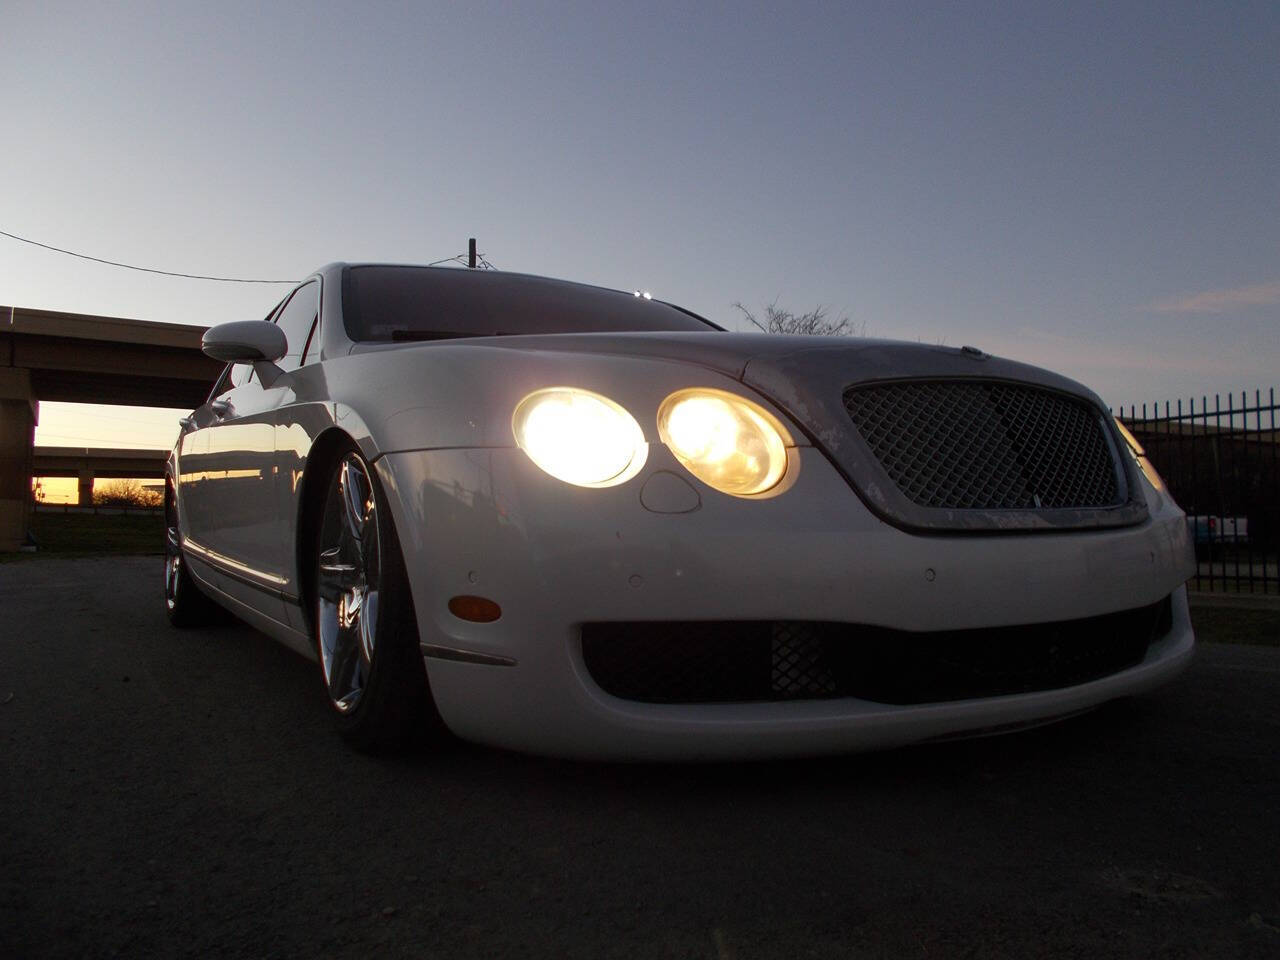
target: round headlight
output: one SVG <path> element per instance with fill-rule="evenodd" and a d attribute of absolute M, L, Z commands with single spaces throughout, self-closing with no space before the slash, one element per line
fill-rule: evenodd
<path fill-rule="evenodd" d="M 638 423 L 623 407 L 601 395 L 573 387 L 555 387 L 537 391 L 525 397 L 515 408 L 512 424 L 517 445 L 545 472 L 568 483 L 588 487 L 605 487 L 622 483 L 640 471 L 646 459 L 648 448 Z"/>
<path fill-rule="evenodd" d="M 658 410 L 658 427 L 660 436 L 684 466 L 699 479 L 721 492 L 739 496 L 755 496 L 769 491 L 783 479 L 787 468 L 787 448 L 792 442 L 784 426 L 771 414 L 760 406 L 734 394 L 709 388 L 692 388 L 669 395 Z"/>

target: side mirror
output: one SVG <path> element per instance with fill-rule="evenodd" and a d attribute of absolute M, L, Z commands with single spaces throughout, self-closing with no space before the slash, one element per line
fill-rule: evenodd
<path fill-rule="evenodd" d="M 227 322 L 213 327 L 206 331 L 202 339 L 202 351 L 212 358 L 223 362 L 238 363 L 264 361 L 273 362 L 285 356 L 288 348 L 285 334 L 277 325 L 261 320 Z"/>

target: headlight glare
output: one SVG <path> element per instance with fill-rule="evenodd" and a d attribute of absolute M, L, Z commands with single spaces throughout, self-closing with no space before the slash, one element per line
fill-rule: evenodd
<path fill-rule="evenodd" d="M 574 387 L 553 387 L 531 393 L 518 404 L 514 412 L 512 424 L 516 442 L 535 464 L 549 474 L 565 482 L 584 487 L 606 487 L 621 483 L 638 473 L 647 458 L 647 445 L 638 423 L 624 408 L 600 394 Z"/>
<path fill-rule="evenodd" d="M 709 388 L 693 388 L 672 393 L 661 405 L 658 415 L 658 427 L 661 438 L 685 467 L 699 479 L 721 492 L 738 496 L 755 496 L 771 490 L 782 480 L 787 470 L 787 448 L 792 442 L 783 425 L 762 407 L 734 394 Z"/>

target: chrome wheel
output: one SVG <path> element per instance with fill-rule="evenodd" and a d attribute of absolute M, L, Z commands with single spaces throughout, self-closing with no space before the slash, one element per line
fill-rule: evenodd
<path fill-rule="evenodd" d="M 177 516 L 172 493 L 166 490 L 165 505 L 165 559 L 164 592 L 166 608 L 172 614 L 177 605 L 180 579 L 183 572 Z"/>
<path fill-rule="evenodd" d="M 344 714 L 356 709 L 370 677 L 377 640 L 382 563 L 377 504 L 371 480 L 361 456 L 348 452 L 340 462 L 328 490 L 320 528 L 317 583 L 317 620 L 320 657 L 326 686 L 333 706 Z"/>

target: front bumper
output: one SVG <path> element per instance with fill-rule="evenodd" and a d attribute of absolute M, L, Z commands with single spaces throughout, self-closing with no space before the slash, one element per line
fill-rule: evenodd
<path fill-rule="evenodd" d="M 689 479 L 664 446 L 653 445 L 643 474 L 620 487 L 581 490 L 548 477 L 512 448 L 389 453 L 376 461 L 404 549 L 423 643 L 489 663 L 430 657 L 426 662 L 436 703 L 447 725 L 463 738 L 538 753 L 600 759 L 730 759 L 845 752 L 1042 722 L 1159 685 L 1186 665 L 1194 647 L 1183 584 L 1192 571 L 1183 515 L 1168 499 L 1149 489 L 1150 520 L 1117 530 L 987 536 L 921 536 L 904 532 L 874 517 L 818 450 L 801 447 L 796 485 L 773 500 L 749 501 L 723 496 Z M 1113 675 L 1062 689 L 961 701 L 896 706 L 851 698 L 719 704 L 651 704 L 613 698 L 594 683 L 583 662 L 579 631 L 588 622 L 663 620 L 801 620 L 857 623 L 910 631 L 968 630 L 1084 618 L 1153 604 L 1173 593 L 1172 630 L 1150 646 L 1142 663 Z M 459 620 L 447 608 L 456 595 L 482 595 L 501 605 L 502 618 L 486 625 Z"/>

